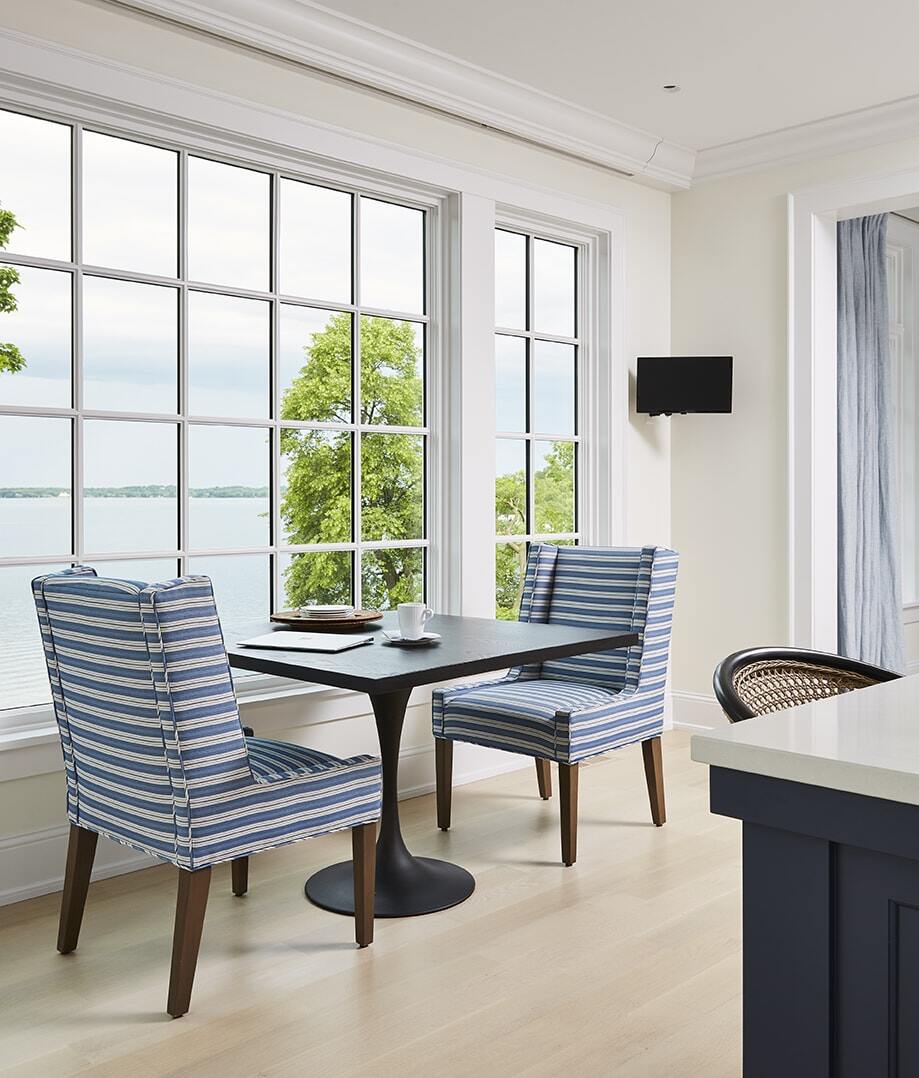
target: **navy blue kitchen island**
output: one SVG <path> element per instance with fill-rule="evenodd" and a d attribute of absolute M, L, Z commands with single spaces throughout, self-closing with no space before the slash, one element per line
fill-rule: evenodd
<path fill-rule="evenodd" d="M 743 821 L 744 1019 L 744 1078 L 865 1078 L 919 1075 L 919 678 L 912 676 L 693 737 L 692 758 L 710 765 L 711 811 Z"/>

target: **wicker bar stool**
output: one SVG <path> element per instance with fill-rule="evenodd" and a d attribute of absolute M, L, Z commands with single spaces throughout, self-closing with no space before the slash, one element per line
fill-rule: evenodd
<path fill-rule="evenodd" d="M 842 694 L 853 690 L 899 678 L 899 674 L 840 655 L 792 648 L 756 648 L 736 652 L 728 656 L 716 667 L 713 677 L 715 696 L 731 723 L 793 707 L 801 704 Z"/>

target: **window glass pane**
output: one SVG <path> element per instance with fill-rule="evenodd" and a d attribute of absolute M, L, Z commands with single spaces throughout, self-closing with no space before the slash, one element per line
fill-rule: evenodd
<path fill-rule="evenodd" d="M 87 408 L 104 410 L 175 413 L 178 408 L 177 375 L 178 323 L 178 294 L 177 289 L 85 275 L 83 279 L 84 403 Z"/>
<path fill-rule="evenodd" d="M 561 336 L 575 336 L 575 247 L 537 239 L 534 243 L 534 321 L 536 331 Z"/>
<path fill-rule="evenodd" d="M 533 430 L 540 433 L 575 434 L 575 346 L 543 341 L 535 341 L 533 376 Z"/>
<path fill-rule="evenodd" d="M 280 415 L 283 419 L 318 422 L 351 423 L 352 375 L 352 316 L 346 312 L 331 312 L 321 309 L 282 304 L 280 318 Z"/>
<path fill-rule="evenodd" d="M 119 559 L 115 560 L 95 561 L 93 565 L 99 577 L 109 577 L 137 581 L 145 584 L 160 583 L 174 579 L 179 576 L 178 563 L 177 559 Z"/>
<path fill-rule="evenodd" d="M 352 539 L 352 470 L 351 453 L 352 437 L 350 433 L 283 428 L 281 432 L 281 496 L 280 513 L 283 542 L 293 545 L 348 542 Z"/>
<path fill-rule="evenodd" d="M 207 575 L 212 582 L 218 614 L 226 645 L 231 648 L 241 640 L 253 635 L 253 629 L 258 630 L 258 623 L 267 621 L 270 613 L 270 564 L 268 555 L 257 554 L 253 555 L 213 555 L 188 558 L 188 574 Z M 238 678 L 242 672 L 234 670 L 234 677 Z"/>
<path fill-rule="evenodd" d="M 575 531 L 575 442 L 535 442 L 534 450 L 535 531 L 543 534 L 568 533 Z"/>
<path fill-rule="evenodd" d="M 264 173 L 190 156 L 188 162 L 188 273 L 191 280 L 200 281 L 246 289 L 266 291 L 269 287 L 270 201 L 270 177 Z"/>
<path fill-rule="evenodd" d="M 201 550 L 268 546 L 270 541 L 269 488 L 269 432 L 263 428 L 190 425 L 188 432 L 189 520 L 189 548 Z"/>
<path fill-rule="evenodd" d="M 526 309 L 527 260 L 526 236 L 501 230 L 495 230 L 495 324 L 500 327 L 523 329 L 527 328 Z"/>
<path fill-rule="evenodd" d="M 521 440 L 498 439 L 496 446 L 496 533 L 507 535 L 524 535 L 527 531 L 526 442 Z"/>
<path fill-rule="evenodd" d="M 54 565 L 35 565 L 0 567 L 0 652 L 5 660 L 0 665 L 0 710 L 29 706 L 50 702 L 51 694 L 34 601 L 30 583 L 35 577 L 69 568 L 69 563 Z"/>
<path fill-rule="evenodd" d="M 367 609 L 384 610 L 393 608 L 403 602 L 419 602 L 424 600 L 424 553 L 422 548 L 364 550 L 362 554 L 362 608 Z"/>
<path fill-rule="evenodd" d="M 83 132 L 83 213 L 82 230 L 83 260 L 89 264 L 172 277 L 177 275 L 177 214 L 178 156 L 175 152 L 93 132 Z"/>
<path fill-rule="evenodd" d="M 69 261 L 71 252 L 71 127 L 6 111 L 0 111 L 0 144 L 3 148 L 2 185 L 0 192 L 0 208 L 13 212 L 19 225 L 12 233 L 7 249 L 18 254 Z"/>
<path fill-rule="evenodd" d="M 3 463 L 0 477 L 0 556 L 24 556 L 66 554 L 72 551 L 71 512 L 72 508 L 71 419 L 0 416 L 0 459 Z"/>
<path fill-rule="evenodd" d="M 498 543 L 496 549 L 496 617 L 500 620 L 516 620 L 518 616 L 522 592 L 527 554 L 525 543 Z"/>
<path fill-rule="evenodd" d="M 177 548 L 177 428 L 175 424 L 87 420 L 84 424 L 84 549 L 89 553 L 171 550 Z"/>
<path fill-rule="evenodd" d="M 194 415 L 263 418 L 269 415 L 270 358 L 270 304 L 266 301 L 226 296 L 213 293 L 188 291 L 188 354 L 189 412 Z"/>
<path fill-rule="evenodd" d="M 422 324 L 395 321 L 384 318 L 361 316 L 361 404 L 362 422 L 371 425 L 421 426 L 424 420 L 423 368 L 424 330 Z"/>
<path fill-rule="evenodd" d="M 350 604 L 352 600 L 352 555 L 350 551 L 322 551 L 322 552 L 280 555 L 281 577 L 281 588 L 285 607 L 294 608 L 312 603 L 335 604 Z"/>
<path fill-rule="evenodd" d="M 350 303 L 352 294 L 352 196 L 347 193 L 283 178 L 280 182 L 280 292 L 290 295 L 335 302 Z"/>
<path fill-rule="evenodd" d="M 13 343 L 22 355 L 25 365 L 18 371 L 0 373 L 0 403 L 10 405 L 26 405 L 48 407 L 69 407 L 71 403 L 72 299 L 72 277 L 70 273 L 20 266 L 12 267 L 19 276 L 19 283 L 11 286 L 18 309 L 0 316 L 0 341 Z"/>
<path fill-rule="evenodd" d="M 360 287 L 362 306 L 408 313 L 424 313 L 424 215 L 422 211 L 362 197 L 361 201 L 360 270 L 361 274 Z"/>
<path fill-rule="evenodd" d="M 366 434 L 362 436 L 361 479 L 362 536 L 365 541 L 393 540 L 422 538 L 424 514 L 424 449 L 422 436 L 402 434 Z"/>
<path fill-rule="evenodd" d="M 495 340 L 496 384 L 496 429 L 500 432 L 526 432 L 526 341 L 522 338 L 498 335 Z"/>

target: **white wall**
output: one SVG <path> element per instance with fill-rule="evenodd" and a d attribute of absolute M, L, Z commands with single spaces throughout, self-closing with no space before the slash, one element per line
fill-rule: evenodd
<path fill-rule="evenodd" d="M 627 219 L 625 348 L 632 366 L 638 353 L 667 353 L 670 337 L 670 196 L 595 168 L 334 80 L 104 4 L 65 0 L 44 0 L 39 4 L 5 4 L 0 7 L 0 32 L 13 31 L 262 105 L 468 167 L 497 173 L 528 188 L 540 187 L 617 208 Z M 28 749 L 31 775 L 3 780 L 17 771 L 0 757 L 0 903 L 59 887 L 63 859 L 65 822 L 63 780 L 56 746 L 40 745 Z M 365 697 L 332 693 L 247 706 L 244 717 L 263 733 L 306 742 L 336 753 L 374 751 L 375 736 Z M 628 473 L 625 541 L 636 544 L 670 542 L 669 431 L 666 425 L 629 424 L 622 468 Z M 406 719 L 401 785 L 406 795 L 433 788 L 433 762 L 429 706 L 422 693 Z M 458 781 L 468 781 L 489 771 L 527 764 L 527 760 L 463 746 L 458 747 L 454 770 Z M 102 872 L 119 871 L 139 863 L 122 849 L 99 850 Z"/>
<path fill-rule="evenodd" d="M 678 417 L 672 420 L 672 523 L 674 544 L 682 553 L 679 601 L 675 621 L 672 682 L 676 693 L 710 695 L 712 670 L 720 657 L 745 646 L 788 643 L 787 320 L 787 193 L 825 183 L 914 167 L 919 157 L 919 140 L 914 139 L 845 154 L 707 182 L 672 197 L 672 346 L 675 354 L 734 354 L 735 402 L 731 416 Z"/>

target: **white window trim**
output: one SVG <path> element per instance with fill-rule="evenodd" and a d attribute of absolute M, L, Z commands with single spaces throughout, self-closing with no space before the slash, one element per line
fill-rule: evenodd
<path fill-rule="evenodd" d="M 603 204 L 461 164 L 229 95 L 4 29 L 0 31 L 0 100 L 13 108 L 171 144 L 232 162 L 298 172 L 393 199 L 409 199 L 429 205 L 433 231 L 430 264 L 432 279 L 430 316 L 438 338 L 428 342 L 442 357 L 430 366 L 430 596 L 441 611 L 492 616 L 494 581 L 494 380 L 493 233 L 499 206 L 502 221 L 520 220 L 593 245 L 596 272 L 590 286 L 589 315 L 595 349 L 596 393 L 581 416 L 593 434 L 594 462 L 584 462 L 584 534 L 588 541 L 605 544 L 623 542 L 626 534 L 628 390 L 624 274 L 628 219 L 625 212 Z M 0 718 L 0 749 L 15 748 L 25 734 L 54 731 L 50 704 L 6 711 Z M 238 690 L 242 705 L 250 694 L 323 694 L 325 688 L 255 679 Z"/>

